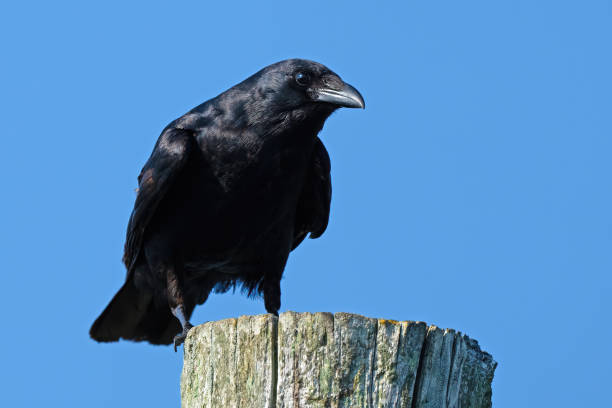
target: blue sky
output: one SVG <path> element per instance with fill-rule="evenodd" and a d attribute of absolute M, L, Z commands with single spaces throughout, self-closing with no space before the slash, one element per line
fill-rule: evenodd
<path fill-rule="evenodd" d="M 306 241 L 291 257 L 284 274 L 282 311 L 343 311 L 403 320 L 421 320 L 462 331 L 475 338 L 499 363 L 494 382 L 494 407 L 603 406 L 609 403 L 612 266 L 612 120 L 612 3 L 608 1 L 515 1 L 366 2 L 225 3 L 185 2 L 159 3 L 5 2 L 0 8 L 0 116 L 2 123 L 2 198 L 0 204 L 3 292 L 0 301 L 3 322 L 0 406 L 15 407 L 79 407 L 178 406 L 182 357 L 170 348 L 130 343 L 99 345 L 88 339 L 88 327 L 121 284 L 125 273 L 120 262 L 126 224 L 135 198 L 136 178 L 162 128 L 171 120 L 269 64 L 292 56 L 324 62 L 364 94 L 367 110 L 343 110 L 331 116 L 321 134 L 331 156 L 334 192 L 330 225 L 322 239 Z M 239 315 L 264 313 L 263 302 L 229 294 L 214 296 L 195 312 L 193 324 Z"/>

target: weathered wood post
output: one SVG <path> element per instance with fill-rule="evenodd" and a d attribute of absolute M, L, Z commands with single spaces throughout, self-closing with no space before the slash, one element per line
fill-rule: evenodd
<path fill-rule="evenodd" d="M 482 408 L 491 406 L 491 385 L 496 363 L 488 353 L 481 351 L 476 341 L 451 329 L 444 330 L 421 322 L 381 320 L 345 313 L 305 313 L 285 312 L 278 318 L 271 315 L 246 316 L 203 324 L 192 329 L 185 344 L 184 366 L 181 381 L 182 407 L 187 408 L 217 407 L 266 408 L 294 408 L 319 407 L 323 408 L 366 407 L 447 408 L 461 407 Z"/>

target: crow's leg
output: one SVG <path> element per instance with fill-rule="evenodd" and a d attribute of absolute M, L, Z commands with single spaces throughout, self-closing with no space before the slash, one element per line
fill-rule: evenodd
<path fill-rule="evenodd" d="M 173 315 L 178 319 L 182 327 L 182 332 L 178 334 L 174 337 L 174 350 L 177 351 L 177 347 L 185 341 L 188 332 L 193 326 L 188 320 L 185 310 L 185 305 L 183 295 L 182 283 L 179 278 L 174 269 L 170 268 L 167 272 L 167 293 L 169 305 Z"/>
<path fill-rule="evenodd" d="M 278 310 L 280 309 L 281 303 L 280 277 L 274 276 L 266 276 L 264 279 L 264 286 L 263 290 L 265 307 L 267 312 L 278 316 Z"/>
<path fill-rule="evenodd" d="M 281 291 L 280 284 L 284 268 L 291 248 L 287 247 L 285 251 L 276 249 L 277 258 L 271 260 L 264 266 L 266 273 L 264 274 L 263 285 L 264 304 L 267 312 L 277 316 L 281 305 Z M 285 240 L 286 242 L 290 242 L 289 240 Z"/>

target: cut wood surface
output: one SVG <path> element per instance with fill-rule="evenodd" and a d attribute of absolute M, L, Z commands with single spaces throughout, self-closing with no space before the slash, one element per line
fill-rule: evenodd
<path fill-rule="evenodd" d="M 181 382 L 181 395 L 183 408 L 236 407 L 289 408 L 399 407 L 414 408 L 491 407 L 491 384 L 497 364 L 488 353 L 482 351 L 476 341 L 452 329 L 441 329 L 421 322 L 375 319 L 347 313 L 307 313 L 285 312 L 278 318 L 272 315 L 247 316 L 202 324 L 192 329 L 185 343 L 184 364 Z"/>

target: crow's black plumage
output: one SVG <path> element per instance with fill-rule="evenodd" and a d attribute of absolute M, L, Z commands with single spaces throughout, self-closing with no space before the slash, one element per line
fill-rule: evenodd
<path fill-rule="evenodd" d="M 325 231 L 328 221 L 331 196 L 330 164 L 327 152 L 317 135 L 329 115 L 339 107 L 364 107 L 363 97 L 325 66 L 312 61 L 293 59 L 270 65 L 234 87 L 195 108 L 169 124 L 162 132 L 149 159 L 138 177 L 138 193 L 128 227 L 123 260 L 128 271 L 125 283 L 93 325 L 89 334 L 97 341 L 115 341 L 121 338 L 158 344 L 181 344 L 191 326 L 189 320 L 195 305 L 204 303 L 211 291 L 223 292 L 239 284 L 250 294 L 263 295 L 266 311 L 277 314 L 280 307 L 280 280 L 289 254 L 308 234 L 315 239 Z"/>

